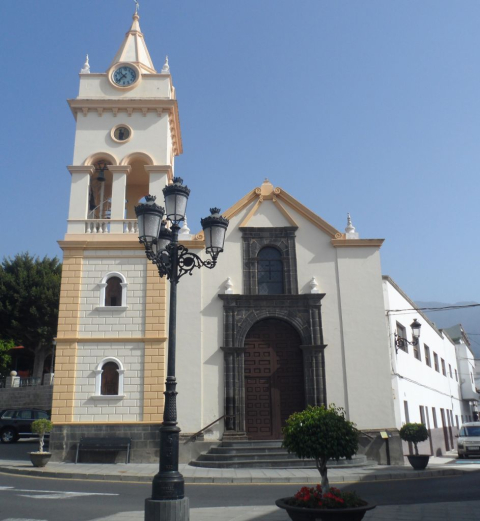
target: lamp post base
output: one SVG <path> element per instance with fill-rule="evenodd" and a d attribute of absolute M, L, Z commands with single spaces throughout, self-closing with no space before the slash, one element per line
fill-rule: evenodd
<path fill-rule="evenodd" d="M 150 498 L 145 500 L 145 521 L 189 521 L 189 499 L 186 497 L 176 500 L 154 500 Z"/>

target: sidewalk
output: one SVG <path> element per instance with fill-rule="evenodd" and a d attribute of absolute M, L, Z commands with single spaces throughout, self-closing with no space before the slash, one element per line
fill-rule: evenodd
<path fill-rule="evenodd" d="M 45 468 L 35 468 L 28 461 L 0 460 L 0 472 L 21 475 L 67 479 L 137 482 L 150 482 L 158 470 L 158 464 L 145 464 L 135 463 L 125 464 L 49 463 Z M 332 483 L 347 483 L 366 481 L 412 479 L 440 476 L 458 475 L 480 469 L 480 463 L 458 463 L 452 454 L 442 457 L 431 457 L 426 471 L 414 471 L 410 465 L 400 466 L 374 466 L 347 468 L 343 467 L 329 469 L 329 478 Z M 315 469 L 275 469 L 271 468 L 257 469 L 206 469 L 183 464 L 178 467 L 184 478 L 186 484 L 203 483 L 319 483 L 319 472 Z"/>

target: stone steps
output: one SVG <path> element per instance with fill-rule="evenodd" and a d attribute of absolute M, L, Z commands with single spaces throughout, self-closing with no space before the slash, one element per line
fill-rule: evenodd
<path fill-rule="evenodd" d="M 272 441 L 228 441 L 222 442 L 219 446 L 213 447 L 207 452 L 202 453 L 195 461 L 190 462 L 190 466 L 208 468 L 316 468 L 315 461 L 299 459 L 293 454 L 289 454 L 286 450 L 281 447 L 282 442 L 276 440 Z M 343 459 L 329 462 L 329 468 L 346 467 L 356 467 L 373 465 L 377 462 L 370 461 L 363 455 L 358 455 L 349 460 Z"/>

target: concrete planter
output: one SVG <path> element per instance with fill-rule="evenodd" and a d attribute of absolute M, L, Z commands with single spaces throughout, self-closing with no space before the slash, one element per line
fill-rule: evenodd
<path fill-rule="evenodd" d="M 33 466 L 38 467 L 45 467 L 50 459 L 52 455 L 51 453 L 47 452 L 30 452 L 29 455 Z"/>
<path fill-rule="evenodd" d="M 427 467 L 429 460 L 430 456 L 428 455 L 408 455 L 407 457 L 411 465 L 414 469 L 415 470 L 423 470 Z"/>
<path fill-rule="evenodd" d="M 313 521 L 317 520 L 326 521 L 361 521 L 367 511 L 374 509 L 376 505 L 367 503 L 363 506 L 353 508 L 335 509 L 324 509 L 320 508 L 316 509 L 291 506 L 285 502 L 292 498 L 287 497 L 276 500 L 275 504 L 280 508 L 285 509 L 292 521 Z"/>

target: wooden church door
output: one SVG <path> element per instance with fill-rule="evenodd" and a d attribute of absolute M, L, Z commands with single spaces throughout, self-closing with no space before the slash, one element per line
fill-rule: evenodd
<path fill-rule="evenodd" d="M 287 418 L 294 412 L 303 410 L 305 406 L 303 359 L 302 352 L 300 348 L 301 340 L 296 330 L 286 322 L 274 319 L 268 319 L 257 322 L 251 329 L 245 340 L 244 368 L 245 374 L 245 409 L 246 433 L 250 439 L 281 439 L 282 435 L 281 430 Z"/>

